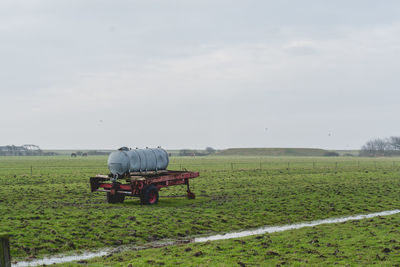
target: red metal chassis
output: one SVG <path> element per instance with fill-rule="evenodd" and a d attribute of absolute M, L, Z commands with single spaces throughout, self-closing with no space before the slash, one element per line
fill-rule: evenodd
<path fill-rule="evenodd" d="M 194 194 L 190 191 L 189 184 L 189 179 L 195 178 L 199 176 L 199 172 L 181 171 L 172 171 L 168 170 L 167 172 L 155 174 L 147 175 L 146 174 L 129 176 L 131 182 L 124 183 L 116 182 L 112 183 L 110 177 L 102 175 L 98 175 L 90 178 L 91 190 L 93 192 L 97 191 L 104 192 L 109 192 L 113 195 L 118 194 L 116 193 L 132 196 L 140 197 L 142 189 L 149 185 L 153 185 L 159 190 L 164 187 L 176 185 L 180 185 L 187 184 L 187 189 L 188 197 L 194 198 Z M 136 178 L 142 178 L 140 179 L 134 179 Z"/>

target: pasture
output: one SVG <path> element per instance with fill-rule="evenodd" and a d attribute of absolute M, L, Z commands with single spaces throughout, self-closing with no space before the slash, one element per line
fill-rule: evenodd
<path fill-rule="evenodd" d="M 127 251 L 97 258 L 79 263 L 70 263 L 59 266 L 81 266 L 85 264 L 98 267 L 103 266 L 147 266 L 268 266 L 330 266 L 334 265 L 345 266 L 365 266 L 369 265 L 386 266 L 396 266 L 400 260 L 400 234 L 399 229 L 400 215 L 395 215 L 329 225 L 323 225 L 284 232 L 202 243 L 177 245 L 160 248 L 152 248 L 140 251 Z"/>
<path fill-rule="evenodd" d="M 198 157 L 172 157 L 169 169 L 186 169 L 200 172 L 201 177 L 191 180 L 191 187 L 198 197 L 194 200 L 186 199 L 184 186 L 171 187 L 161 190 L 159 204 L 154 206 L 141 206 L 138 198 L 127 198 L 123 204 L 106 204 L 104 193 L 90 193 L 89 176 L 108 173 L 105 156 L 82 158 L 57 157 L 0 157 L 0 231 L 11 235 L 11 252 L 14 259 L 38 258 L 47 255 L 91 250 L 124 245 L 141 245 L 157 240 L 176 239 L 249 229 L 267 225 L 278 225 L 326 218 L 396 209 L 400 207 L 400 158 L 367 159 L 352 157 L 327 158 L 319 157 L 224 157 L 220 156 Z M 229 240 L 218 243 L 193 244 L 159 249 L 163 253 L 170 253 L 191 257 L 198 250 L 202 250 L 202 264 L 212 263 L 239 252 L 234 249 L 216 254 L 216 247 L 242 247 L 245 254 L 270 237 L 265 235 L 261 238 L 249 237 L 242 242 Z M 378 239 L 372 235 L 370 237 L 346 223 L 333 231 L 327 226 L 318 227 L 319 231 L 329 233 L 325 242 L 344 247 L 338 250 L 351 254 L 353 243 L 347 242 L 345 236 L 349 235 L 355 238 L 361 238 L 368 243 Z M 273 246 L 265 251 L 274 251 L 290 243 L 293 247 L 286 251 L 297 251 L 296 246 L 307 247 L 309 229 L 271 235 Z M 388 228 L 398 225 L 398 215 L 384 220 Z M 142 259 L 147 260 L 152 250 L 132 253 L 132 257 L 143 255 Z M 284 259 L 277 258 L 276 265 L 281 261 L 290 262 L 292 258 L 302 258 L 302 256 L 289 256 Z M 249 262 L 258 261 L 257 255 L 246 254 Z M 361 222 L 368 228 L 380 219 L 374 219 L 370 222 Z M 121 259 L 111 259 L 129 262 L 130 258 L 121 255 Z M 186 248 L 193 249 L 193 253 L 183 253 Z M 320 256 L 321 263 L 327 259 Z M 317 258 L 310 262 L 319 263 Z M 261 253 L 255 248 L 253 253 Z M 379 235 L 380 231 L 376 230 L 374 234 Z M 284 249 L 277 254 L 286 253 Z M 174 261 L 166 259 L 168 264 Z M 400 239 L 393 237 L 396 242 Z"/>

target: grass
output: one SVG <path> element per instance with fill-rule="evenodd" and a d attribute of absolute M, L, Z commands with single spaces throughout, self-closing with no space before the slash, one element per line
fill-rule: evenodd
<path fill-rule="evenodd" d="M 330 266 L 334 265 L 345 266 L 363 266 L 367 265 L 390 266 L 398 266 L 400 259 L 400 215 L 393 215 L 343 223 L 319 226 L 277 233 L 252 236 L 244 238 L 193 244 L 176 245 L 168 247 L 150 249 L 139 251 L 127 251 L 76 263 L 68 263 L 63 266 L 127 266 L 131 264 L 135 266 L 262 266 Z"/>
<path fill-rule="evenodd" d="M 185 188 L 180 186 L 164 189 L 160 192 L 161 198 L 157 206 L 141 206 L 137 198 L 129 198 L 122 204 L 107 204 L 103 193 L 90 193 L 89 177 L 99 173 L 107 173 L 106 164 L 107 157 L 98 156 L 85 158 L 53 157 L 0 157 L 0 231 L 11 235 L 11 253 L 14 258 L 35 258 L 43 255 L 124 245 L 139 245 L 151 241 L 169 238 L 177 239 L 191 236 L 253 228 L 265 225 L 275 225 L 326 218 L 337 216 L 396 209 L 400 203 L 399 159 L 306 158 L 215 157 L 191 158 L 171 158 L 170 169 L 184 168 L 201 171 L 201 177 L 192 180 L 191 188 L 197 195 L 196 201 L 184 198 Z M 31 178 L 31 165 L 34 174 Z"/>

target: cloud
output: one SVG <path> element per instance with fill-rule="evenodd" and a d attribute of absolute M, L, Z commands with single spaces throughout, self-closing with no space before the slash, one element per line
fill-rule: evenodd
<path fill-rule="evenodd" d="M 51 144 L 54 148 L 59 144 L 98 147 L 114 147 L 117 139 L 123 145 L 134 139 L 147 146 L 153 140 L 171 147 L 199 147 L 210 145 L 217 147 L 240 146 L 340 146 L 342 140 L 330 141 L 319 138 L 320 133 L 332 129 L 345 139 L 346 130 L 355 147 L 359 146 L 362 139 L 357 132 L 362 132 L 366 137 L 371 130 L 358 123 L 356 129 L 349 130 L 358 122 L 365 124 L 365 116 L 374 125 L 398 112 L 398 83 L 400 28 L 398 23 L 382 23 L 374 16 L 374 23 L 338 23 L 337 17 L 344 12 L 351 18 L 349 10 L 337 9 L 329 19 L 320 18 L 322 12 L 309 10 L 302 4 L 304 12 L 296 16 L 278 4 L 281 13 L 266 17 L 265 12 L 275 13 L 271 3 L 263 5 L 260 0 L 256 6 L 245 4 L 246 12 L 237 5 L 226 5 L 226 9 L 217 9 L 209 3 L 194 7 L 188 3 L 177 13 L 173 7 L 141 9 L 145 4 L 130 6 L 127 2 L 103 6 L 77 4 L 68 8 L 66 2 L 60 5 L 46 2 L 19 10 L 17 15 L 3 16 L 0 28 L 2 45 L 0 72 L 2 83 L 0 112 L 7 115 L 12 109 L 12 115 L 0 117 L 5 129 L 2 133 L 5 139 L 22 140 L 27 136 L 17 129 L 22 123 L 38 130 L 29 135 L 39 144 Z M 265 124 L 272 130 L 265 143 Z M 309 15 L 319 15 L 321 23 L 315 26 L 316 18 Z M 98 120 L 105 121 L 99 126 Z"/>
<path fill-rule="evenodd" d="M 340 38 L 328 40 L 323 39 L 293 40 L 288 42 L 274 43 L 265 42 L 207 46 L 195 49 L 191 55 L 153 59 L 148 61 L 139 68 L 128 67 L 123 70 L 87 73 L 77 73 L 71 82 L 40 89 L 35 95 L 34 102 L 46 112 L 47 108 L 63 112 L 72 108 L 79 110 L 95 109 L 100 106 L 123 103 L 133 101 L 137 107 L 145 107 L 149 101 L 156 105 L 168 102 L 174 104 L 190 99 L 205 102 L 222 99 L 229 101 L 237 97 L 241 98 L 252 92 L 266 95 L 273 92 L 299 94 L 313 93 L 318 96 L 327 92 L 344 92 L 349 91 L 358 92 L 367 89 L 376 90 L 375 86 L 378 81 L 396 79 L 389 71 L 381 72 L 380 68 L 384 63 L 393 68 L 397 63 L 393 63 L 394 51 L 399 50 L 397 36 L 400 26 L 392 26 L 356 32 L 348 31 Z M 365 65 L 369 60 L 375 64 Z M 382 90 L 392 90 L 388 87 Z"/>
<path fill-rule="evenodd" d="M 316 44 L 310 41 L 300 40 L 296 40 L 284 45 L 283 48 L 287 52 L 292 55 L 297 55 L 301 56 L 313 54 L 317 53 L 317 49 Z"/>

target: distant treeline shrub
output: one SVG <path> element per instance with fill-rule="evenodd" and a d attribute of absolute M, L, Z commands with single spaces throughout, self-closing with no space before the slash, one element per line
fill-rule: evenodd
<path fill-rule="evenodd" d="M 215 153 L 216 151 L 215 149 L 211 147 L 208 147 L 204 150 L 206 151 L 201 151 L 190 149 L 183 149 L 179 151 L 179 156 L 205 156 L 210 155 Z"/>
<path fill-rule="evenodd" d="M 95 150 L 93 151 L 89 151 L 88 150 L 87 155 L 108 155 L 111 153 L 107 151 L 99 151 Z"/>
<path fill-rule="evenodd" d="M 331 157 L 336 157 L 340 155 L 336 152 L 330 151 L 329 151 L 325 153 L 324 152 L 324 156 Z"/>
<path fill-rule="evenodd" d="M 400 137 L 393 136 L 391 137 L 382 139 L 380 138 L 374 139 L 369 141 L 364 145 L 362 147 L 360 152 L 360 156 L 370 157 L 385 156 L 400 156 Z"/>

